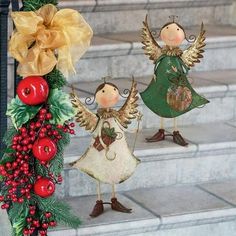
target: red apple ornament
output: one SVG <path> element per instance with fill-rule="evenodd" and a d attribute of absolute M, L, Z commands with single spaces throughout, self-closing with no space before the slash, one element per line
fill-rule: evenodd
<path fill-rule="evenodd" d="M 19 98 L 24 104 L 29 105 L 38 105 L 45 102 L 47 100 L 49 92 L 49 87 L 46 81 L 43 77 L 37 76 L 29 76 L 20 81 L 20 82 L 17 88 L 17 94 Z"/>
<path fill-rule="evenodd" d="M 39 139 L 33 144 L 33 146 L 32 151 L 33 149 L 33 154 L 35 157 L 36 158 L 41 161 L 47 162 L 54 158 L 57 152 L 57 147 L 54 141 L 47 137 Z"/>
<path fill-rule="evenodd" d="M 41 197 L 44 198 L 50 197 L 55 191 L 55 185 L 50 179 L 46 178 L 42 178 L 38 180 L 37 180 L 34 185 L 34 190 L 35 194 L 36 194 Z"/>

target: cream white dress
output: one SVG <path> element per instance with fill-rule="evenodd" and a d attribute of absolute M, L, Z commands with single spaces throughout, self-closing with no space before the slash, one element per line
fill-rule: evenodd
<path fill-rule="evenodd" d="M 93 137 L 90 145 L 86 152 L 82 156 L 73 166 L 73 167 L 77 168 L 86 173 L 90 176 L 104 183 L 113 184 L 121 183 L 130 177 L 134 172 L 140 160 L 133 155 L 128 146 L 124 133 L 124 128 L 114 116 L 105 119 L 101 117 L 100 118 L 94 131 L 93 132 Z M 101 131 L 104 126 L 108 124 L 109 123 L 111 128 L 114 128 L 117 135 L 116 140 L 107 147 L 103 142 L 101 138 Z M 95 141 L 96 137 L 100 137 L 99 140 L 103 147 L 105 147 L 103 150 L 99 151 L 93 145 Z"/>

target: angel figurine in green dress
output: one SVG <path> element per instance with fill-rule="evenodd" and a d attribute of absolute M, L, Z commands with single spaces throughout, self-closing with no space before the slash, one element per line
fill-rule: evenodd
<path fill-rule="evenodd" d="M 196 93 L 189 82 L 187 77 L 189 69 L 201 60 L 198 60 L 203 57 L 202 53 L 204 52 L 205 40 L 205 31 L 202 23 L 200 33 L 194 41 L 186 50 L 182 51 L 179 47 L 185 39 L 189 41 L 186 36 L 185 31 L 182 26 L 175 22 L 175 17 L 173 17 L 173 21 L 167 23 L 161 28 L 159 36 L 166 46 L 160 47 L 154 38 L 149 28 L 146 15 L 145 21 L 143 22 L 142 37 L 144 46 L 145 54 L 149 56 L 149 59 L 155 63 L 154 74 L 153 78 L 146 90 L 140 93 L 142 100 L 147 107 L 156 114 L 161 117 L 161 125 L 159 131 L 151 137 L 146 139 L 149 142 L 156 142 L 164 140 L 166 136 L 173 136 L 173 141 L 179 145 L 183 146 L 187 146 L 188 144 L 177 129 L 176 118 L 177 117 L 193 109 L 208 103 L 208 100 Z M 174 129 L 173 134 L 166 134 L 164 128 L 164 118 L 174 118 Z"/>
<path fill-rule="evenodd" d="M 124 133 L 133 119 L 139 120 L 140 114 L 137 108 L 138 92 L 136 88 L 137 84 L 133 81 L 129 95 L 124 104 L 118 111 L 112 108 L 117 104 L 120 96 L 120 92 L 115 84 L 109 82 L 105 82 L 99 85 L 95 93 L 94 97 L 99 107 L 97 113 L 95 114 L 85 107 L 79 99 L 73 92 L 71 95 L 71 100 L 73 105 L 77 110 L 76 121 L 83 127 L 92 133 L 92 140 L 90 145 L 87 150 L 72 166 L 84 172 L 97 181 L 98 198 L 94 207 L 90 215 L 92 217 L 96 217 L 103 213 L 104 209 L 103 204 L 110 204 L 112 209 L 113 210 L 131 214 L 131 209 L 125 207 L 117 200 L 115 192 L 115 185 L 123 182 L 133 174 L 140 160 L 133 155 L 133 151 L 129 149 Z M 111 202 L 107 203 L 104 203 L 101 196 L 100 182 L 112 185 L 112 193 Z"/>

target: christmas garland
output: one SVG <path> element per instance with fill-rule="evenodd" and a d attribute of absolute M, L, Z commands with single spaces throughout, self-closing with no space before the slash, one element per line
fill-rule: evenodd
<path fill-rule="evenodd" d="M 63 159 L 64 147 L 70 143 L 70 134 L 75 134 L 74 129 L 74 123 L 69 121 L 74 117 L 75 113 L 70 101 L 69 95 L 62 91 L 62 87 L 66 84 L 66 80 L 61 72 L 55 67 L 49 73 L 38 76 L 25 76 L 18 85 L 17 90 L 17 96 L 8 104 L 7 115 L 12 119 L 12 125 L 8 130 L 3 141 L 6 146 L 0 164 L 0 196 L 1 208 L 7 210 L 12 227 L 12 235 L 16 236 L 29 235 L 38 233 L 42 236 L 47 235 L 47 231 L 49 227 L 54 227 L 59 223 L 75 228 L 80 225 L 80 220 L 70 212 L 70 207 L 64 202 L 57 199 L 53 196 L 56 185 L 62 183 Z M 23 11 L 35 11 L 47 4 L 57 5 L 57 0 L 28 0 L 23 2 Z"/>

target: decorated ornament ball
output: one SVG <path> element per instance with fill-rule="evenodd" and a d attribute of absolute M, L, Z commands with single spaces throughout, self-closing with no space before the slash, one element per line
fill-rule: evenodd
<path fill-rule="evenodd" d="M 20 81 L 20 82 L 17 88 L 17 94 L 19 98 L 24 104 L 29 105 L 38 105 L 43 103 L 47 100 L 49 93 L 49 87 L 46 81 L 43 77 L 37 76 L 29 76 Z"/>
<path fill-rule="evenodd" d="M 34 185 L 34 190 L 35 194 L 36 194 L 41 197 L 44 198 L 50 197 L 55 191 L 55 185 L 50 179 L 46 178 L 41 178 L 37 180 Z"/>
<path fill-rule="evenodd" d="M 33 153 L 35 157 L 36 158 L 41 161 L 47 162 L 54 158 L 57 152 L 57 147 L 54 141 L 51 139 L 47 137 L 43 138 L 41 138 L 36 141 L 33 145 Z"/>

